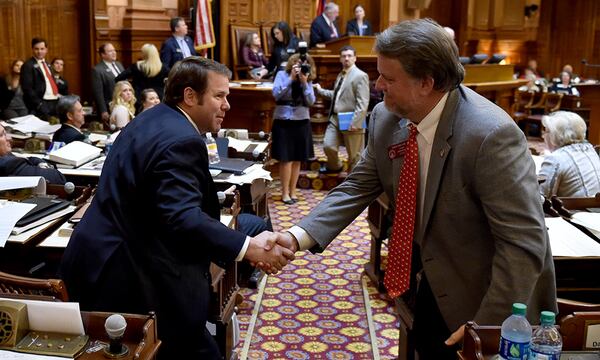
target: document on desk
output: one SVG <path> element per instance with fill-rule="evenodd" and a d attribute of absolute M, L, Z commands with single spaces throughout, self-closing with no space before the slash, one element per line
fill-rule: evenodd
<path fill-rule="evenodd" d="M 22 233 L 33 229 L 45 224 L 49 222 L 63 217 L 69 214 L 74 212 L 76 208 L 75 206 L 68 206 L 67 208 L 60 210 L 29 224 L 21 227 L 13 227 L 11 234 L 14 235 L 18 235 Z"/>
<path fill-rule="evenodd" d="M 63 360 L 74 359 L 72 358 L 64 357 L 50 356 L 34 354 L 29 354 L 9 351 L 7 350 L 0 350 L 0 360 Z"/>
<path fill-rule="evenodd" d="M 0 247 L 4 247 L 17 221 L 18 221 L 26 214 L 37 205 L 31 204 L 14 202 L 10 201 L 0 200 Z"/>
<path fill-rule="evenodd" d="M 247 184 L 251 184 L 254 180 L 259 179 L 264 179 L 269 181 L 273 180 L 269 171 L 265 170 L 261 164 L 254 164 L 245 170 L 246 173 L 242 175 L 232 175 L 228 177 L 221 177 L 222 174 L 212 180 L 216 182 L 225 182 L 233 184 L 240 184 L 238 185 Z"/>
<path fill-rule="evenodd" d="M 600 256 L 600 245 L 595 241 L 571 224 L 559 217 L 554 218 L 545 218 L 552 250 L 552 255 L 556 257 L 575 257 Z"/>
<path fill-rule="evenodd" d="M 34 194 L 40 194 L 42 195 L 46 193 L 46 181 L 42 177 L 38 176 L 8 176 L 6 177 L 0 177 L 0 191 L 13 190 L 22 189 L 33 188 Z"/>
<path fill-rule="evenodd" d="M 234 148 L 238 152 L 252 152 L 257 151 L 258 154 L 264 152 L 268 145 L 268 142 L 264 141 L 259 142 L 255 141 L 245 140 L 239 140 L 232 137 L 228 137 L 229 141 L 228 146 Z M 254 145 L 253 150 L 248 150 L 248 148 Z"/>
<path fill-rule="evenodd" d="M 28 316 L 29 320 L 29 329 L 34 331 L 53 332 L 69 334 L 85 335 L 82 318 L 80 312 L 79 303 L 73 302 L 58 302 L 31 300 L 8 298 L 0 298 L 2 300 L 23 303 L 27 305 Z"/>
<path fill-rule="evenodd" d="M 600 238 L 600 213 L 582 212 L 577 212 L 572 215 L 571 221 L 577 224 L 585 227 L 597 237 Z"/>

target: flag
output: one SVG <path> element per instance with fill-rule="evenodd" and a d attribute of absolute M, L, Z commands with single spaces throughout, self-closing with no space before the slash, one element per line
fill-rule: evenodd
<path fill-rule="evenodd" d="M 211 0 L 197 0 L 194 13 L 195 25 L 195 31 L 194 42 L 196 50 L 210 48 L 214 47 L 216 45 L 214 31 L 212 20 L 211 7 Z"/>
<path fill-rule="evenodd" d="M 316 3 L 316 16 L 318 16 L 322 15 L 325 6 L 326 0 L 317 0 Z"/>

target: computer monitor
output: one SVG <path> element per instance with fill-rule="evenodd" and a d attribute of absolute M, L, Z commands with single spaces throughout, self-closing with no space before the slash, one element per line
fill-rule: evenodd
<path fill-rule="evenodd" d="M 474 54 L 470 59 L 470 64 L 481 64 L 486 60 L 488 59 L 488 55 L 487 54 L 483 54 L 479 53 L 481 54 Z"/>
<path fill-rule="evenodd" d="M 485 63 L 487 64 L 498 64 L 507 57 L 506 56 L 506 55 L 498 53 L 494 54 L 493 54 L 491 58 Z"/>

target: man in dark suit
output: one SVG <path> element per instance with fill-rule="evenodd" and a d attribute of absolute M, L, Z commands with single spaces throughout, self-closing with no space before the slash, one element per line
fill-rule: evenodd
<path fill-rule="evenodd" d="M 553 261 L 539 196 L 539 186 L 525 136 L 506 113 L 496 105 L 461 84 L 465 71 L 459 61 L 457 46 L 440 25 L 429 19 L 402 21 L 377 36 L 375 47 L 380 75 L 376 87 L 384 92 L 384 103 L 377 104 L 371 115 L 368 144 L 357 165 L 343 183 L 329 193 L 326 198 L 280 240 L 292 248 L 322 250 L 383 191 L 393 200 L 394 217 L 384 284 L 391 298 L 400 296 L 414 304 L 413 338 L 421 359 L 456 359 L 456 345 L 462 340 L 465 322 L 473 320 L 482 325 L 499 325 L 510 315 L 512 302 L 526 303 L 530 322 L 538 323 L 540 310 L 556 311 L 556 291 Z"/>
<path fill-rule="evenodd" d="M 167 39 L 162 45 L 160 52 L 161 61 L 168 69 L 172 68 L 176 62 L 190 56 L 196 56 L 197 54 L 194 47 L 193 40 L 187 35 L 188 29 L 184 19 L 180 17 L 171 18 L 170 25 L 172 36 Z"/>
<path fill-rule="evenodd" d="M 325 7 L 322 15 L 315 18 L 311 24 L 310 35 L 310 47 L 315 47 L 319 43 L 323 43 L 339 37 L 340 33 L 336 23 L 335 22 L 339 14 L 339 6 L 333 2 L 328 2 Z"/>
<path fill-rule="evenodd" d="M 115 77 L 121 73 L 124 69 L 123 65 L 117 61 L 117 53 L 114 47 L 110 42 L 99 46 L 99 53 L 102 59 L 92 70 L 92 89 L 96 107 L 96 112 L 101 116 L 101 120 L 106 124 L 108 124 L 110 116 L 109 111 L 109 104 L 112 98 L 115 82 Z"/>
<path fill-rule="evenodd" d="M 0 125 L 0 177 L 5 176 L 40 176 L 45 178 L 48 183 L 55 184 L 63 184 L 67 181 L 62 173 L 61 173 L 50 164 L 41 159 L 34 157 L 25 158 L 16 156 L 12 154 L 11 138 L 2 125 Z"/>
<path fill-rule="evenodd" d="M 33 56 L 23 64 L 21 71 L 21 85 L 23 92 L 23 97 L 29 112 L 45 120 L 51 115 L 55 115 L 55 109 L 57 101 L 59 97 L 58 87 L 51 72 L 50 67 L 45 60 L 48 49 L 45 39 L 40 38 L 35 38 L 31 41 Z"/>
<path fill-rule="evenodd" d="M 156 311 L 159 324 L 158 336 L 164 342 L 159 353 L 162 359 L 221 359 L 216 344 L 205 327 L 208 313 L 211 281 L 209 266 L 211 262 L 222 265 L 243 259 L 268 264 L 266 271 L 278 272 L 293 256 L 292 252 L 278 246 L 269 253 L 263 249 L 268 244 L 275 245 L 274 233 L 264 232 L 252 238 L 225 226 L 219 221 L 220 209 L 215 187 L 208 168 L 208 155 L 204 137 L 205 132 L 217 132 L 229 107 L 227 100 L 230 72 L 225 66 L 205 58 L 191 57 L 178 63 L 172 70 L 166 86 L 164 102 L 142 113 L 120 133 L 107 157 L 94 200 L 76 229 L 63 256 L 60 272 L 72 297 L 83 309 L 138 313 Z"/>
<path fill-rule="evenodd" d="M 83 110 L 79 97 L 75 95 L 68 95 L 60 98 L 57 105 L 57 114 L 62 124 L 62 125 L 54 134 L 52 138 L 53 142 L 62 142 L 67 144 L 74 141 L 84 141 L 87 137 L 82 133 L 81 128 L 85 121 Z"/>

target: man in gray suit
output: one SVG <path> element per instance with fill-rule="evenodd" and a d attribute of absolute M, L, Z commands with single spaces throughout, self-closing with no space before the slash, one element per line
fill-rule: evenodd
<path fill-rule="evenodd" d="M 117 61 L 117 53 L 114 47 L 110 42 L 99 46 L 99 53 L 102 59 L 92 70 L 92 86 L 93 94 L 96 105 L 96 110 L 105 124 L 108 124 L 110 115 L 109 112 L 109 104 L 112 98 L 115 83 L 115 79 L 124 69 L 123 65 Z"/>
<path fill-rule="evenodd" d="M 317 92 L 322 96 L 331 100 L 331 104 L 329 116 L 329 123 L 326 130 L 324 140 L 324 150 L 327 157 L 327 165 L 323 172 L 341 172 L 342 164 L 338 155 L 339 146 L 343 143 L 348 153 L 348 166 L 350 170 L 359 159 L 360 153 L 364 148 L 364 130 L 363 125 L 367 112 L 369 101 L 369 86 L 368 75 L 356 66 L 356 50 L 351 46 L 344 46 L 340 52 L 340 61 L 343 67 L 334 84 L 334 90 L 322 89 L 319 83 L 315 85 Z M 347 129 L 341 131 L 338 113 L 353 112 L 351 123 Z"/>
<path fill-rule="evenodd" d="M 378 58 L 378 89 L 384 92 L 384 103 L 375 106 L 369 126 L 368 144 L 353 172 L 296 226 L 280 236 L 278 241 L 292 249 L 307 249 L 320 252 L 383 191 L 390 199 L 405 200 L 404 193 L 416 187 L 412 221 L 395 222 L 390 244 L 395 236 L 412 233 L 408 257 L 410 288 L 402 297 L 414 300 L 414 340 L 421 359 L 455 359 L 457 345 L 463 337 L 465 321 L 474 320 L 479 324 L 500 324 L 510 314 L 512 302 L 527 303 L 529 320 L 537 323 L 540 310 L 556 310 L 556 293 L 554 269 L 534 167 L 524 135 L 504 111 L 478 94 L 460 84 L 464 76 L 456 45 L 438 24 L 428 18 L 402 22 L 387 29 L 377 37 L 375 48 Z M 413 166 L 416 181 L 410 184 L 400 176 L 405 161 Z M 398 270 L 388 265 L 385 282 L 389 294 L 394 295 L 387 281 L 388 273 Z M 399 201 L 393 208 L 406 208 L 406 203 Z M 410 151 L 418 143 L 417 153 Z"/>

